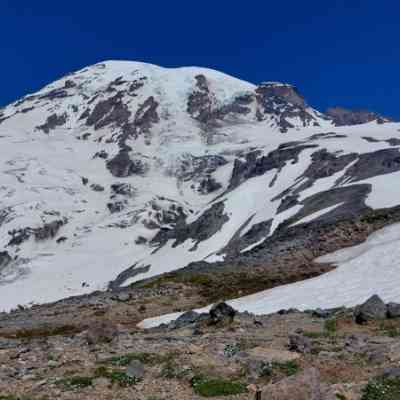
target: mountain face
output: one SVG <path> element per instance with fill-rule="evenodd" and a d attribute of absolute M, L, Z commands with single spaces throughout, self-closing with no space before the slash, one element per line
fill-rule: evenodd
<path fill-rule="evenodd" d="M 343 230 L 332 241 L 325 240 L 331 228 L 363 216 L 374 210 L 392 208 L 400 204 L 400 186 L 395 183 L 400 175 L 400 125 L 372 113 L 356 113 L 338 108 L 323 114 L 309 106 L 294 86 L 276 82 L 266 82 L 257 86 L 209 69 L 197 68 L 166 69 L 144 63 L 108 61 L 73 73 L 0 110 L 0 294 L 0 310 L 8 310 L 20 304 L 42 303 L 109 287 L 115 288 L 181 268 L 213 269 L 236 265 L 248 267 L 281 263 L 280 268 L 290 268 L 287 257 L 297 251 L 296 266 L 300 268 L 306 261 L 337 248 L 337 237 L 347 244 Z"/>

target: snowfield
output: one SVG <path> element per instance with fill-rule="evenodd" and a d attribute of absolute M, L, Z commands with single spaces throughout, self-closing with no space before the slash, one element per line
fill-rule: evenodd
<path fill-rule="evenodd" d="M 0 110 L 0 311 L 7 311 L 17 306 L 49 302 L 106 288 L 117 279 L 120 286 L 184 267 L 195 261 L 220 262 L 236 255 L 249 255 L 288 221 L 290 227 L 358 213 L 367 208 L 393 207 L 400 204 L 399 124 L 386 121 L 369 120 L 358 126 L 336 126 L 331 118 L 310 107 L 291 85 L 269 82 L 257 86 L 209 69 L 192 67 L 169 69 L 143 63 L 108 61 L 75 72 Z M 390 301 L 397 271 L 395 264 L 395 243 L 385 239 L 394 235 L 392 227 L 373 236 L 362 248 L 363 255 L 341 263 L 336 271 L 311 281 L 279 288 L 232 302 L 235 307 L 255 312 L 267 312 L 288 307 L 330 306 L 355 303 L 374 291 Z M 376 263 L 365 263 L 369 255 L 390 248 L 386 257 L 377 257 Z M 388 271 L 376 277 L 374 290 L 374 275 L 380 268 Z M 120 275 L 132 266 L 135 273 Z M 363 268 L 363 280 L 355 281 Z M 55 231 L 48 226 L 58 223 Z"/>
<path fill-rule="evenodd" d="M 273 313 L 283 309 L 295 308 L 301 310 L 324 308 L 332 308 L 344 306 L 351 307 L 362 303 L 372 295 L 377 294 L 386 302 L 400 302 L 400 293 L 398 289 L 400 284 L 400 266 L 398 262 L 400 255 L 400 224 L 394 224 L 370 235 L 367 241 L 360 245 L 340 250 L 331 254 L 321 257 L 317 261 L 337 264 L 336 269 L 321 276 L 292 284 L 281 286 L 227 302 L 240 312 L 248 311 L 257 315 Z M 157 326 L 163 323 L 167 323 L 179 317 L 183 313 L 176 313 L 143 320 L 139 327 L 148 328 Z M 206 312 L 211 308 L 207 307 L 195 311 Z"/>

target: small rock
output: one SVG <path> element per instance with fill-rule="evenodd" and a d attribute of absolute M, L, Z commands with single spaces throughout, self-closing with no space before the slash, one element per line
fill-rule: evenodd
<path fill-rule="evenodd" d="M 386 368 L 383 373 L 383 376 L 386 377 L 392 378 L 396 378 L 400 377 L 400 368 L 398 367 L 394 367 L 390 368 Z"/>
<path fill-rule="evenodd" d="M 104 343 L 108 343 L 112 341 L 118 334 L 118 330 L 116 326 L 110 321 L 101 321 L 93 323 L 90 325 L 86 333 L 86 338 L 89 345 L 94 345 Z"/>
<path fill-rule="evenodd" d="M 138 380 L 142 379 L 144 377 L 145 371 L 144 366 L 142 362 L 138 360 L 132 360 L 129 364 L 126 370 L 126 375 L 127 375 L 132 378 L 134 378 Z"/>
<path fill-rule="evenodd" d="M 215 304 L 211 309 L 209 313 L 210 317 L 210 322 L 213 324 L 217 324 L 223 322 L 232 322 L 236 314 L 236 310 L 231 307 L 231 306 L 224 302 L 220 302 L 222 303 Z"/>
<path fill-rule="evenodd" d="M 387 361 L 388 358 L 385 352 L 381 350 L 378 349 L 378 350 L 373 351 L 369 354 L 368 359 L 369 363 L 374 364 L 382 364 Z"/>
<path fill-rule="evenodd" d="M 112 298 L 115 300 L 121 302 L 126 302 L 130 300 L 131 299 L 131 295 L 128 293 L 118 293 L 117 295 Z"/>
<path fill-rule="evenodd" d="M 386 319 L 387 308 L 385 304 L 382 300 L 378 295 L 374 295 L 369 298 L 366 302 L 361 305 L 357 307 L 354 313 L 356 323 L 361 324 L 368 322 L 368 321 Z"/>

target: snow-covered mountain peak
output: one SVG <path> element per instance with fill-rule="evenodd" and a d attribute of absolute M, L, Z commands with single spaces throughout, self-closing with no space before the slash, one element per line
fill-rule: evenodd
<path fill-rule="evenodd" d="M 9 309 L 19 303 L 43 302 L 107 287 L 128 284 L 135 280 L 183 267 L 194 261 L 221 262 L 248 257 L 259 246 L 280 231 L 314 221 L 323 223 L 358 214 L 369 207 L 376 208 L 397 205 L 400 197 L 397 187 L 390 186 L 390 195 L 382 199 L 379 193 L 400 169 L 398 124 L 375 120 L 356 126 L 335 126 L 335 119 L 311 108 L 293 85 L 267 82 L 257 86 L 209 69 L 196 67 L 164 68 L 144 63 L 121 61 L 106 61 L 75 72 L 0 110 L 1 185 L 0 190 L 0 309 Z M 255 258 L 268 256 L 261 252 Z"/>

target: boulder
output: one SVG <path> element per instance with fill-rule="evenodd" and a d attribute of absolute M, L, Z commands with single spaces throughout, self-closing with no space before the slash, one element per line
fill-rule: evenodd
<path fill-rule="evenodd" d="M 398 303 L 391 302 L 387 304 L 387 317 L 390 318 L 399 318 L 400 316 L 400 304 Z"/>
<path fill-rule="evenodd" d="M 199 318 L 200 314 L 192 310 L 186 312 L 179 317 L 174 321 L 170 324 L 171 328 L 175 329 L 190 325 L 196 322 Z"/>
<path fill-rule="evenodd" d="M 236 314 L 236 310 L 231 307 L 231 306 L 224 302 L 222 302 L 212 306 L 209 313 L 210 317 L 210 322 L 213 324 L 217 324 L 223 322 L 232 322 Z"/>
<path fill-rule="evenodd" d="M 387 309 L 385 304 L 382 300 L 378 295 L 374 295 L 369 298 L 366 302 L 356 308 L 354 314 L 355 319 L 356 323 L 361 324 L 366 323 L 369 321 L 386 319 Z"/>
<path fill-rule="evenodd" d="M 139 380 L 143 378 L 145 373 L 144 365 L 141 361 L 133 359 L 129 364 L 126 370 L 126 375 L 137 380 Z"/>
<path fill-rule="evenodd" d="M 299 374 L 281 380 L 274 384 L 267 385 L 261 392 L 265 394 L 265 398 L 269 400 L 322 400 L 320 380 L 319 372 L 314 368 L 310 368 Z"/>

